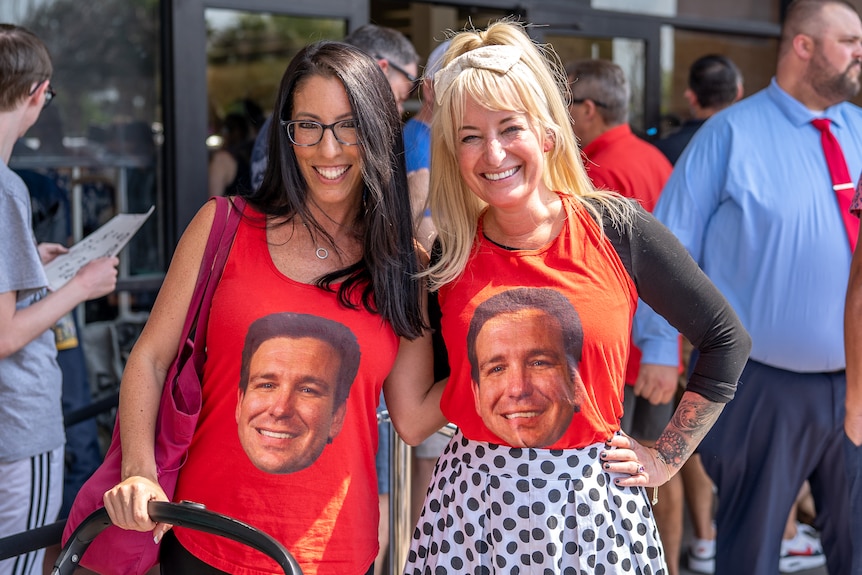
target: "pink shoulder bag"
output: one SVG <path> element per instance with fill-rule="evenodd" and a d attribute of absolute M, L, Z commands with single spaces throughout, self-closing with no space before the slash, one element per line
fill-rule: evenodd
<path fill-rule="evenodd" d="M 212 298 L 224 268 L 245 204 L 243 199 L 235 197 L 232 209 L 228 198 L 216 197 L 216 212 L 183 330 L 178 353 L 168 371 L 163 389 L 156 423 L 155 452 L 159 483 L 169 498 L 173 498 L 179 471 L 183 464 L 197 423 L 202 401 L 201 381 L 205 359 L 206 329 Z M 159 545 L 154 544 L 151 533 L 125 530 L 111 525 L 89 545 L 80 565 L 104 575 L 137 575 L 145 573 L 158 562 Z M 102 464 L 80 490 L 71 508 L 62 539 L 64 545 L 78 525 L 94 511 L 103 506 L 103 494 L 121 481 L 122 456 L 118 413 L 109 448 Z"/>

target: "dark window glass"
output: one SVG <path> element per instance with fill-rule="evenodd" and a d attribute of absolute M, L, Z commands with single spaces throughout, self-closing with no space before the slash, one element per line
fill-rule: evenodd
<path fill-rule="evenodd" d="M 73 0 L 47 0 L 40 2 L 12 2 L 6 5 L 4 19 L 30 29 L 48 45 L 55 71 L 50 81 L 57 97 L 15 147 L 9 166 L 30 178 L 31 197 L 52 193 L 59 203 L 54 204 L 34 202 L 34 218 L 52 218 L 51 239 L 66 244 L 79 240 L 120 212 L 145 213 L 152 205 L 157 209 L 121 254 L 120 292 L 86 305 L 86 321 L 109 319 L 136 311 L 148 311 L 167 265 L 164 241 L 164 190 L 160 179 L 162 130 L 159 0 L 100 0 L 96 9 L 92 3 Z M 156 289 L 121 289 L 133 280 L 145 280 L 151 276 Z"/>

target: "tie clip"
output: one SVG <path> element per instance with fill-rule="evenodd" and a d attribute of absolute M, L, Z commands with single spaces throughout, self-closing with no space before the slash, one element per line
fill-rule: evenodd
<path fill-rule="evenodd" d="M 849 189 L 854 189 L 855 185 L 852 183 L 842 183 L 844 184 L 839 184 L 833 185 L 833 190 L 836 191 L 844 190 Z"/>

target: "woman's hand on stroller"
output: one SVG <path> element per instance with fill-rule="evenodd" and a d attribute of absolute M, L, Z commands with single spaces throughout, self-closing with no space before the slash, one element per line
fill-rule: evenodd
<path fill-rule="evenodd" d="M 154 540 L 157 544 L 172 526 L 168 524 L 152 522 L 146 507 L 150 501 L 169 501 L 161 486 L 156 481 L 140 476 L 131 476 L 120 483 L 105 493 L 103 500 L 113 524 L 123 529 L 141 531 L 152 531 Z"/>

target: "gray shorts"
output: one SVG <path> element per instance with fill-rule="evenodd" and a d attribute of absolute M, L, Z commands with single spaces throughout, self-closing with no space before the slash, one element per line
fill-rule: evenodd
<path fill-rule="evenodd" d="M 625 385 L 624 396 L 624 414 L 621 420 L 621 427 L 624 432 L 636 440 L 645 441 L 655 441 L 659 437 L 674 413 L 676 402 L 675 398 L 664 404 L 654 405 L 643 398 L 635 395 L 633 386 Z"/>
<path fill-rule="evenodd" d="M 55 522 L 62 503 L 63 489 L 64 447 L 60 447 L 55 450 L 17 461 L 0 463 L 0 534 L 12 535 Z M 41 575 L 44 552 L 44 548 L 34 552 L 0 561 L 0 575 Z"/>

